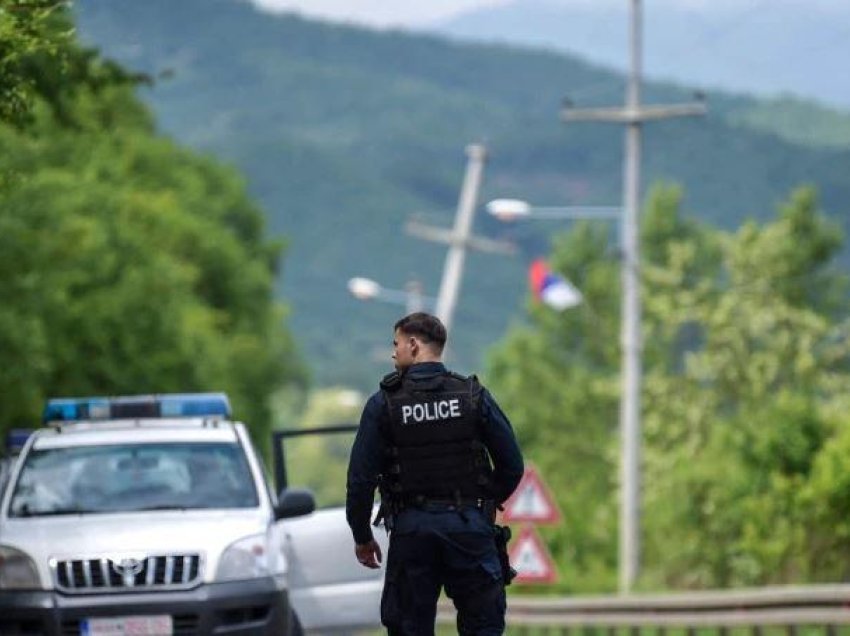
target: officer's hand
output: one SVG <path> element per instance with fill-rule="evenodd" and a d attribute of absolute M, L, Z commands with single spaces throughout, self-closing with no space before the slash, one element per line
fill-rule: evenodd
<path fill-rule="evenodd" d="M 379 568 L 382 560 L 382 553 L 379 545 L 374 539 L 366 544 L 355 544 L 355 553 L 358 560 L 361 564 L 369 568 L 374 569 Z"/>

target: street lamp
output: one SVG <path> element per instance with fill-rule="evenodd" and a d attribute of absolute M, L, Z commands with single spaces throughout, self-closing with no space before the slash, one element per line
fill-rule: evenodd
<path fill-rule="evenodd" d="M 490 214 L 503 220 L 515 220 L 523 218 L 574 219 L 589 219 L 593 218 L 617 220 L 623 252 L 621 259 L 621 302 L 623 309 L 621 324 L 621 375 L 622 387 L 620 403 L 621 455 L 621 498 L 620 517 L 621 539 L 620 565 L 621 589 L 629 592 L 637 571 L 637 540 L 640 510 L 639 501 L 640 468 L 638 460 L 640 443 L 639 428 L 639 382 L 641 362 L 641 348 L 638 340 L 640 317 L 638 309 L 639 295 L 636 269 L 637 264 L 636 252 L 636 227 L 633 201 L 630 214 L 626 214 L 627 208 L 603 207 L 555 207 L 537 208 L 523 201 L 514 199 L 497 199 L 485 205 Z"/>
<path fill-rule="evenodd" d="M 614 206 L 533 206 L 524 200 L 504 198 L 489 201 L 485 206 L 487 212 L 501 221 L 506 222 L 514 222 L 519 220 L 542 219 L 548 220 L 571 219 L 619 220 L 621 215 L 621 208 Z M 568 281 L 564 280 L 562 285 L 552 289 L 552 295 L 545 300 L 552 306 L 561 310 L 573 307 L 582 302 L 581 292 Z"/>
<path fill-rule="evenodd" d="M 488 213 L 502 221 L 512 221 L 530 219 L 598 219 L 619 220 L 621 216 L 621 208 L 617 206 L 533 206 L 525 201 L 517 199 L 497 199 L 489 201 L 485 206 Z"/>
<path fill-rule="evenodd" d="M 349 279 L 347 286 L 350 293 L 359 300 L 376 300 L 405 306 L 408 313 L 420 311 L 427 307 L 432 307 L 435 303 L 435 299 L 423 295 L 421 283 L 414 280 L 408 282 L 404 290 L 386 288 L 374 280 L 363 277 L 356 277 Z"/>

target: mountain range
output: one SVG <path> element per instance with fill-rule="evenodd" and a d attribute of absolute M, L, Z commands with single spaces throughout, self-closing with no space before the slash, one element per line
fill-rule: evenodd
<path fill-rule="evenodd" d="M 560 123 L 558 115 L 564 95 L 582 95 L 594 104 L 621 102 L 624 78 L 617 72 L 566 53 L 456 40 L 401 31 L 379 31 L 262 12 L 245 0 L 80 0 L 75 4 L 81 37 L 109 57 L 157 79 L 153 86 L 139 92 L 155 113 L 163 133 L 242 169 L 250 190 L 267 213 L 270 232 L 287 237 L 289 247 L 278 288 L 291 310 L 290 323 L 318 382 L 370 388 L 376 375 L 389 369 L 391 326 L 404 307 L 355 301 L 346 290 L 347 279 L 360 274 L 397 290 L 416 278 L 430 295 L 436 293 L 446 249 L 405 235 L 404 224 L 414 213 L 429 224 L 451 225 L 465 166 L 464 146 L 483 140 L 490 151 L 480 200 L 516 196 L 540 205 L 616 205 L 620 202 L 622 132 L 617 126 Z M 850 134 L 850 118 L 841 112 L 800 101 L 764 101 L 738 94 L 709 93 L 709 117 L 657 123 L 646 127 L 643 172 L 644 187 L 661 180 L 683 184 L 688 212 L 715 225 L 734 228 L 745 218 L 766 218 L 793 188 L 804 182 L 818 185 L 825 209 L 847 224 L 850 195 L 850 151 L 835 140 Z M 526 267 L 533 256 L 546 253 L 551 234 L 568 226 L 549 224 L 504 226 L 479 210 L 475 231 L 495 238 L 509 238 L 521 246 L 517 257 L 470 253 L 451 345 L 453 366 L 464 372 L 480 368 L 486 350 L 523 316 Z M 644 93 L 648 103 L 691 100 L 693 88 L 666 83 L 647 83 Z"/>
<path fill-rule="evenodd" d="M 644 65 L 647 76 L 712 89 L 720 88 L 775 97 L 788 94 L 846 109 L 850 107 L 850 82 L 846 82 L 850 43 L 847 26 L 850 22 L 850 3 L 824 0 L 742 0 L 702 3 L 677 0 L 651 0 L 643 3 Z M 565 51 L 619 70 L 627 69 L 629 4 L 623 0 L 516 0 L 503 5 L 478 9 L 429 25 L 432 31 L 466 40 L 509 43 Z"/>

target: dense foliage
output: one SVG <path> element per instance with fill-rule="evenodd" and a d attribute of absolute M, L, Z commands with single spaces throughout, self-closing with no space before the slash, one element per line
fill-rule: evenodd
<path fill-rule="evenodd" d="M 224 390 L 231 394 L 237 415 L 247 422 L 263 445 L 271 422 L 270 395 L 283 384 L 303 382 L 304 374 L 284 325 L 285 310 L 273 301 L 273 284 L 283 246 L 265 237 L 263 215 L 250 200 L 239 175 L 156 134 L 151 116 L 134 95 L 134 77 L 74 43 L 67 15 L 57 9 L 50 12 L 34 46 L 26 21 L 8 22 L 10 12 L 27 11 L 25 3 L 2 0 L 0 29 L 22 48 L 12 50 L 15 66 L 3 69 L 4 95 L 0 133 L 0 173 L 8 176 L 0 189 L 0 422 L 0 428 L 36 425 L 46 396 L 129 394 L 177 391 Z"/>
<path fill-rule="evenodd" d="M 31 101 L 39 86 L 38 75 L 32 73 L 32 64 L 36 59 L 48 57 L 57 58 L 62 43 L 57 41 L 57 33 L 51 28 L 55 22 L 55 14 L 59 12 L 62 4 L 59 0 L 5 0 L 0 6 L 0 120 L 17 123 L 26 119 Z"/>
<path fill-rule="evenodd" d="M 834 266 L 843 243 L 839 229 L 822 214 L 813 189 L 798 189 L 769 222 L 748 222 L 734 232 L 717 230 L 688 218 L 681 210 L 681 191 L 668 186 L 654 190 L 642 225 L 644 328 L 642 535 L 644 544 L 641 586 L 648 589 L 717 587 L 797 582 L 845 581 L 850 572 L 847 502 L 850 497 L 850 423 L 847 406 L 850 383 L 847 277 Z M 564 589 L 575 592 L 610 591 L 616 589 L 618 501 L 618 263 L 606 253 L 607 233 L 601 228 L 582 225 L 555 241 L 552 264 L 582 289 L 587 302 L 563 315 L 532 304 L 529 325 L 517 327 L 492 356 L 489 381 L 513 420 L 526 452 L 552 485 L 566 516 L 563 525 L 545 533 L 558 562 Z"/>

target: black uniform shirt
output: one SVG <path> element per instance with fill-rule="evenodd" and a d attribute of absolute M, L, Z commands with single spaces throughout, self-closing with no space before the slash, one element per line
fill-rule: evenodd
<path fill-rule="evenodd" d="M 385 441 L 381 433 L 381 422 L 387 419 L 386 403 L 382 391 L 378 391 L 369 398 L 362 413 L 358 431 L 351 451 L 347 480 L 346 516 L 357 544 L 368 543 L 373 537 L 370 522 L 370 517 L 379 475 L 383 469 L 385 454 Z M 489 392 L 484 389 L 481 402 L 482 430 L 483 441 L 493 462 L 493 481 L 494 495 L 497 503 L 501 503 L 508 498 L 517 486 L 522 476 L 524 468 L 522 456 L 510 423 Z M 445 373 L 446 369 L 441 362 L 427 362 L 413 365 L 405 373 L 419 377 L 426 377 Z"/>

